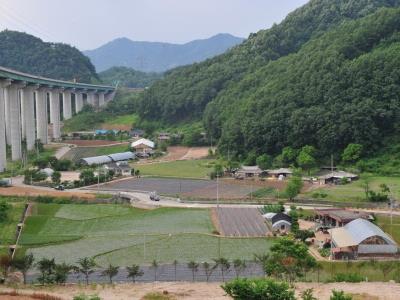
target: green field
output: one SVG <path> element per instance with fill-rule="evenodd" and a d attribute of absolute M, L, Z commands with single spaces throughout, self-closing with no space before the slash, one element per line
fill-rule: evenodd
<path fill-rule="evenodd" d="M 142 210 L 120 205 L 107 205 L 37 204 L 33 211 L 33 215 L 28 218 L 20 242 L 24 250 L 33 253 L 36 258 L 46 257 L 69 263 L 74 263 L 81 257 L 95 257 L 97 263 L 101 266 L 105 266 L 111 263 L 124 266 L 134 263 L 141 264 L 147 264 L 155 259 L 161 263 L 168 263 L 176 259 L 183 262 L 193 259 L 204 261 L 210 261 L 220 254 L 231 259 L 240 258 L 251 259 L 254 253 L 262 253 L 267 251 L 272 240 L 263 238 L 257 239 L 241 239 L 219 238 L 211 235 L 214 229 L 210 217 L 209 210 L 201 209 L 162 208 L 154 210 Z"/>
<path fill-rule="evenodd" d="M 104 124 L 109 125 L 130 125 L 132 126 L 138 119 L 139 118 L 137 114 L 130 114 L 132 115 L 127 115 L 117 116 L 113 118 L 108 118 Z"/>
<path fill-rule="evenodd" d="M 209 173 L 212 172 L 214 160 L 208 159 L 202 159 L 198 160 L 187 160 L 167 162 L 147 164 L 135 165 L 135 169 L 139 169 L 142 175 L 147 175 L 165 177 L 192 178 L 202 179 L 203 178 L 208 178 Z"/>
<path fill-rule="evenodd" d="M 313 193 L 317 192 L 321 193 L 322 192 L 327 194 L 327 197 L 322 199 L 325 200 L 343 202 L 360 202 L 365 201 L 365 193 L 362 185 L 364 181 L 358 180 L 349 184 L 343 185 L 332 186 L 322 187 L 302 195 L 309 198 Z M 400 199 L 400 177 L 371 177 L 370 188 L 371 190 L 378 191 L 380 190 L 379 185 L 382 184 L 386 184 L 391 190 L 394 196 L 398 199 Z"/>
<path fill-rule="evenodd" d="M 11 209 L 8 215 L 8 219 L 6 222 L 0 223 L 0 254 L 8 252 L 8 247 L 10 244 L 14 244 L 15 240 L 15 235 L 18 223 L 19 223 L 23 213 L 25 205 L 25 203 L 21 202 L 11 202 Z"/>
<path fill-rule="evenodd" d="M 63 156 L 63 159 L 67 159 L 71 160 L 75 162 L 79 161 L 81 158 L 97 156 L 115 154 L 113 153 L 118 153 L 125 152 L 129 151 L 129 144 L 121 144 L 117 145 L 110 146 L 92 147 L 77 147 L 73 148 L 69 151 Z"/>

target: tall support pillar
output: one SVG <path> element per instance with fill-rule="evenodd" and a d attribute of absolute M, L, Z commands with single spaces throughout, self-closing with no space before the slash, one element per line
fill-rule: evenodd
<path fill-rule="evenodd" d="M 72 113 L 71 96 L 71 92 L 69 91 L 64 91 L 63 94 L 63 116 L 64 120 L 67 120 L 71 118 L 72 117 Z"/>
<path fill-rule="evenodd" d="M 6 145 L 6 136 L 5 107 L 5 89 L 10 83 L 10 81 L 0 81 L 0 173 L 5 171 L 7 166 Z"/>
<path fill-rule="evenodd" d="M 44 88 L 39 88 L 36 92 L 36 124 L 37 130 L 36 134 L 37 139 L 41 141 L 41 143 L 46 144 L 48 144 L 48 123 L 47 100 L 47 90 Z"/>
<path fill-rule="evenodd" d="M 60 118 L 60 90 L 50 90 L 50 121 L 52 125 L 52 136 L 55 141 L 61 137 Z"/>
<path fill-rule="evenodd" d="M 87 97 L 87 104 L 93 106 L 95 105 L 95 100 L 94 93 L 92 92 L 88 92 L 86 93 Z"/>
<path fill-rule="evenodd" d="M 11 145 L 12 161 L 22 160 L 21 134 L 21 115 L 20 117 L 21 110 L 19 98 L 18 93 L 18 89 L 22 87 L 13 84 L 6 88 L 6 98 L 8 102 L 9 107 L 10 127 L 10 135 Z"/>
<path fill-rule="evenodd" d="M 5 117 L 6 135 L 6 139 L 7 145 L 11 145 L 11 135 L 10 110 L 10 99 L 8 96 L 8 89 L 5 89 L 4 91 L 5 103 Z"/>
<path fill-rule="evenodd" d="M 34 150 L 35 144 L 35 131 L 34 108 L 34 92 L 39 86 L 28 86 L 21 90 L 21 105 L 22 111 L 21 115 L 24 122 L 22 123 L 23 129 L 23 133 L 25 133 L 25 136 L 27 148 L 28 151 Z"/>
<path fill-rule="evenodd" d="M 82 110 L 83 106 L 83 94 L 81 92 L 77 91 L 75 94 L 75 109 L 76 113 L 78 113 Z"/>
<path fill-rule="evenodd" d="M 98 95 L 99 101 L 99 107 L 103 107 L 105 104 L 105 94 L 104 92 L 100 92 Z"/>

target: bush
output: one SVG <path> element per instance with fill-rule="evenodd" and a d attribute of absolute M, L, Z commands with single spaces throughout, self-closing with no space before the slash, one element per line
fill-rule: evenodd
<path fill-rule="evenodd" d="M 330 249 L 326 248 L 320 248 L 318 251 L 321 256 L 324 257 L 329 257 L 330 255 Z"/>
<path fill-rule="evenodd" d="M 95 295 L 87 295 L 82 294 L 74 296 L 73 300 L 101 300 L 101 298 L 99 296 Z"/>
<path fill-rule="evenodd" d="M 352 296 L 344 294 L 344 292 L 343 291 L 339 291 L 333 290 L 332 293 L 333 293 L 331 297 L 330 296 L 330 300 L 352 300 Z"/>
<path fill-rule="evenodd" d="M 273 213 L 277 213 L 284 212 L 285 210 L 283 205 L 281 204 L 267 204 L 269 205 L 265 205 L 262 210 L 263 210 L 264 213 L 268 213 L 272 212 Z"/>
<path fill-rule="evenodd" d="M 5 222 L 8 218 L 8 213 L 11 208 L 11 204 L 10 206 L 7 202 L 4 201 L 1 201 L 0 204 L 0 223 Z"/>
<path fill-rule="evenodd" d="M 358 283 L 364 281 L 364 277 L 356 273 L 338 273 L 333 277 L 333 281 L 336 282 L 343 282 Z"/>
<path fill-rule="evenodd" d="M 236 300 L 258 299 L 269 300 L 274 300 L 278 299 L 283 300 L 295 300 L 294 292 L 289 286 L 286 282 L 277 282 L 273 280 L 269 279 L 236 279 L 230 282 L 223 285 L 222 287 L 229 296 Z"/>

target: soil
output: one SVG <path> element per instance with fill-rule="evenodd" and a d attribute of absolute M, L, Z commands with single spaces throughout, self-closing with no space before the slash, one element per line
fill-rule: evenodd
<path fill-rule="evenodd" d="M 87 199 L 92 199 L 96 198 L 94 194 L 78 192 L 56 191 L 57 190 L 51 191 L 38 188 L 26 187 L 10 187 L 6 188 L 0 188 L 0 195 L 7 196 L 27 196 L 32 197 L 39 196 L 44 196 L 65 197 L 69 198 L 71 197 L 75 197 Z"/>
<path fill-rule="evenodd" d="M 24 291 L 25 293 L 44 292 L 66 299 L 71 299 L 76 295 L 84 293 L 87 295 L 97 294 L 101 299 L 114 300 L 139 300 L 149 293 L 167 293 L 172 298 L 190 300 L 199 300 L 208 299 L 221 300 L 232 299 L 226 296 L 219 283 L 200 283 L 178 282 L 174 283 L 166 282 L 158 282 L 156 283 L 124 284 L 117 284 L 112 286 L 106 285 L 91 285 L 87 287 L 76 285 L 69 285 L 61 287 L 44 288 L 38 287 L 32 290 L 32 286 Z M 297 296 L 306 289 L 313 288 L 314 296 L 320 300 L 329 300 L 331 294 L 333 289 L 346 291 L 344 292 L 358 295 L 360 299 L 398 300 L 400 296 L 400 285 L 393 283 L 333 283 L 329 284 L 307 283 L 298 283 L 296 286 L 296 292 Z M 20 300 L 31 299 L 29 298 L 14 298 Z M 7 299 L 15 299 L 13 298 L 0 298 L 0 300 Z M 6 288 L 0 287 L 0 291 Z"/>
<path fill-rule="evenodd" d="M 67 140 L 64 142 L 70 144 L 75 145 L 81 147 L 95 146 L 99 146 L 114 145 L 121 144 L 120 142 L 116 141 L 98 140 Z M 121 143 L 123 144 L 128 144 L 126 143 Z"/>

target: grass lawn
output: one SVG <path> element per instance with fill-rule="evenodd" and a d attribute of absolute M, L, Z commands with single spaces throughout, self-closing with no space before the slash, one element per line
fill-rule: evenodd
<path fill-rule="evenodd" d="M 122 144 L 120 145 L 107 146 L 95 147 L 80 147 L 72 148 L 69 152 L 68 150 L 67 154 L 62 158 L 71 160 L 75 162 L 79 161 L 82 158 L 96 156 L 104 155 L 108 155 L 116 153 L 125 152 L 129 151 L 129 144 Z M 118 143 L 118 141 L 115 142 Z"/>
<path fill-rule="evenodd" d="M 137 165 L 134 166 L 135 168 L 140 170 L 140 174 L 144 175 L 148 175 L 164 177 L 192 178 L 196 178 L 200 179 L 204 178 L 208 178 L 208 174 L 213 171 L 213 164 L 214 160 L 208 159 L 203 159 L 199 160 L 188 160 L 167 162 L 147 164 Z"/>
<path fill-rule="evenodd" d="M 128 125 L 132 126 L 138 119 L 139 118 L 137 114 L 130 114 L 132 115 L 127 115 L 117 116 L 111 119 L 107 119 L 105 123 L 103 124 L 110 125 Z"/>
<path fill-rule="evenodd" d="M 17 227 L 18 222 L 19 223 L 24 210 L 25 204 L 24 202 L 11 202 L 13 203 L 9 203 L 12 207 L 8 215 L 8 220 L 2 223 L 0 223 L 0 247 L 4 249 L 5 247 L 7 250 L 7 246 L 14 243 L 16 229 Z"/>
<path fill-rule="evenodd" d="M 97 147 L 95 148 L 93 154 L 94 152 L 95 156 L 106 155 L 123 152 L 125 152 L 129 151 L 129 145 L 125 144 L 121 144 L 123 145 L 118 145 L 101 147 Z"/>
<path fill-rule="evenodd" d="M 327 198 L 322 198 L 319 200 L 325 200 L 343 202 L 358 202 L 365 201 L 365 193 L 362 185 L 364 181 L 358 180 L 352 183 L 344 185 L 322 187 L 306 193 L 302 195 L 309 198 L 312 194 L 316 192 L 320 193 L 322 192 L 327 194 Z M 380 190 L 379 185 L 384 183 L 390 188 L 394 196 L 398 199 L 400 199 L 400 177 L 371 177 L 370 188 L 371 190 L 378 191 Z"/>

